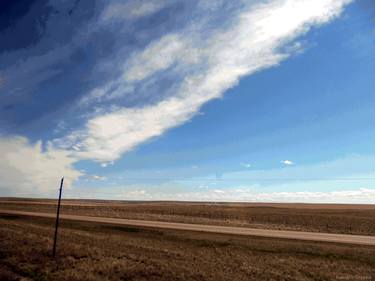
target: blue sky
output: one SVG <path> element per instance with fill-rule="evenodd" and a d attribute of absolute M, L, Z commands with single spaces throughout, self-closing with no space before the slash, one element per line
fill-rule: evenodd
<path fill-rule="evenodd" d="M 25 196 L 54 197 L 60 176 L 66 176 L 66 197 L 153 200 L 259 201 L 375 203 L 375 110 L 375 5 L 369 0 L 350 1 L 344 0 L 201 1 L 83 1 L 3 1 L 0 8 L 0 149 L 3 159 L 0 165 L 0 196 Z"/>

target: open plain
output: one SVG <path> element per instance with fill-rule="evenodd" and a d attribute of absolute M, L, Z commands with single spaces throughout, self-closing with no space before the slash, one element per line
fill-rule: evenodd
<path fill-rule="evenodd" d="M 209 203 L 187 202 L 153 202 L 89 200 L 62 200 L 62 213 L 66 214 L 142 220 L 206 224 L 247 227 L 265 229 L 286 230 L 363 235 L 375 235 L 375 205 L 325 204 L 295 204 L 273 203 Z M 0 202 L 0 209 L 52 213 L 56 213 L 56 200 L 40 199 L 24 199 L 2 198 Z"/>
<path fill-rule="evenodd" d="M 63 219 L 59 230 L 58 255 L 56 259 L 51 258 L 51 249 L 53 240 L 54 220 L 50 218 L 24 217 L 20 215 L 0 214 L 0 280 L 375 280 L 375 247 L 371 246 L 318 242 L 199 232 L 90 222 L 72 221 Z M 64 200 L 61 211 L 63 215 L 77 215 L 197 224 L 225 226 L 247 227 L 263 229 L 309 231 L 315 232 L 366 235 L 374 236 L 375 230 L 375 207 L 371 205 L 328 205 L 294 204 L 162 202 L 132 202 L 120 201 Z M 52 213 L 56 211 L 56 202 L 52 200 L 2 198 L 0 202 L 0 209 Z"/>

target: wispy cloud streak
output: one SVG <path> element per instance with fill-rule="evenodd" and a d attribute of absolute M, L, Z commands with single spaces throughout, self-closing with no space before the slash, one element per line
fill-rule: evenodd
<path fill-rule="evenodd" d="M 180 31 L 164 35 L 160 39 L 156 39 L 142 50 L 135 53 L 125 61 L 117 78 L 94 90 L 97 96 L 107 96 L 117 92 L 116 97 L 121 97 L 121 92 L 128 93 L 130 87 L 136 87 L 141 83 L 146 83 L 155 76 L 160 75 L 176 79 L 165 92 L 173 90 L 171 94 L 155 102 L 133 107 L 125 106 L 93 118 L 89 120 L 83 129 L 76 131 L 60 142 L 80 148 L 74 154 L 80 159 L 90 159 L 103 162 L 116 160 L 125 152 L 132 150 L 141 143 L 161 135 L 169 129 L 182 124 L 191 119 L 199 110 L 202 105 L 213 99 L 221 97 L 225 91 L 236 85 L 241 77 L 277 65 L 292 54 L 286 46 L 305 33 L 312 27 L 328 22 L 338 16 L 349 0 L 275 1 L 253 5 L 244 5 L 226 25 L 213 29 L 207 29 L 206 25 L 190 24 Z"/>

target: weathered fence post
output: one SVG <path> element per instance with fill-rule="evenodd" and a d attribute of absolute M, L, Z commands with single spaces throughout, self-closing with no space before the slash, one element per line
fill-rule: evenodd
<path fill-rule="evenodd" d="M 61 198 L 63 185 L 64 177 L 61 180 L 59 192 L 59 196 L 58 203 L 57 213 L 55 227 L 54 241 L 53 248 L 53 257 L 55 257 L 56 253 L 57 234 L 58 233 L 59 217 L 60 212 Z"/>

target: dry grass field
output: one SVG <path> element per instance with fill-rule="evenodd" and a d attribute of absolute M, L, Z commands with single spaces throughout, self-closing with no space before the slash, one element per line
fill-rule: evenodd
<path fill-rule="evenodd" d="M 62 214 L 84 215 L 161 221 L 193 223 L 223 225 L 238 226 L 267 229 L 298 230 L 304 231 L 351 234 L 368 235 L 375 235 L 375 205 L 361 205 L 297 204 L 273 204 L 251 203 L 214 203 L 148 202 L 133 202 L 86 200 L 63 200 Z M 44 212 L 56 212 L 56 201 L 46 200 L 30 200 L 0 199 L 0 209 L 7 209 Z"/>
<path fill-rule="evenodd" d="M 51 252 L 54 220 L 38 218 L 25 218 L 7 215 L 0 215 L 0 280 L 67 280 L 182 280 L 375 280 L 375 247 L 356 246 L 246 237 L 175 231 L 168 231 L 77 222 L 62 221 L 59 235 L 58 254 L 56 259 L 51 258 Z"/>

